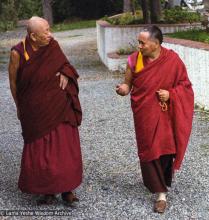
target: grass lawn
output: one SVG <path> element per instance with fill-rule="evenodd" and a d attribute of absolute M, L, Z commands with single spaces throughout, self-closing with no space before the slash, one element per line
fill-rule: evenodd
<path fill-rule="evenodd" d="M 167 36 L 175 38 L 185 39 L 197 41 L 207 43 L 209 43 L 209 33 L 208 33 L 204 30 L 188 30 L 190 31 L 178 32 L 170 34 L 166 34 Z"/>
<path fill-rule="evenodd" d="M 66 23 L 62 23 L 53 25 L 52 30 L 54 32 L 64 31 L 69 30 L 80 29 L 85 28 L 96 27 L 96 21 L 94 20 L 86 20 L 82 21 L 77 21 Z"/>

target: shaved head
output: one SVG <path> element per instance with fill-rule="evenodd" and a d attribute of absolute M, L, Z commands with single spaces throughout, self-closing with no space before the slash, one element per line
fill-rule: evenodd
<path fill-rule="evenodd" d="M 161 31 L 157 26 L 153 25 L 154 26 L 150 26 L 145 29 L 141 31 L 138 37 L 139 47 L 139 49 L 143 56 L 146 56 L 152 59 L 158 57 L 160 53 L 161 49 L 161 45 L 163 41 L 163 36 Z"/>
<path fill-rule="evenodd" d="M 28 22 L 27 27 L 27 31 L 30 36 L 30 33 L 37 33 L 42 30 L 41 29 L 41 28 L 46 25 L 48 25 L 48 24 L 47 20 L 44 19 L 40 17 L 34 16 L 35 17 L 31 17 Z"/>
<path fill-rule="evenodd" d="M 47 20 L 44 19 L 40 17 L 34 16 L 28 20 L 27 29 L 29 39 L 30 39 L 34 47 L 35 44 L 35 47 L 45 46 L 48 45 L 52 37 L 52 35 L 50 31 L 50 27 Z"/>
<path fill-rule="evenodd" d="M 140 32 L 143 33 L 141 32 L 145 33 L 149 33 L 150 39 L 157 40 L 158 40 L 161 45 L 163 41 L 163 36 L 162 32 L 159 27 L 155 26 L 157 25 L 151 25 L 153 26 L 149 26 Z"/>

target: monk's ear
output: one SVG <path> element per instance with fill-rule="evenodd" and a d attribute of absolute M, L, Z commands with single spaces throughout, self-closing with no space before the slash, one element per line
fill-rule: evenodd
<path fill-rule="evenodd" d="M 35 33 L 30 33 L 30 39 L 35 42 L 36 40 L 36 38 Z"/>
<path fill-rule="evenodd" d="M 158 39 L 155 39 L 154 42 L 157 48 L 158 46 L 159 48 L 160 43 Z"/>

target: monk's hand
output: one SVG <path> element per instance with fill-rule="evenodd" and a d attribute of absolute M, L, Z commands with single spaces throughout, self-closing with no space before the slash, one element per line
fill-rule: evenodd
<path fill-rule="evenodd" d="M 130 89 L 128 85 L 124 83 L 122 84 L 118 84 L 116 87 L 116 93 L 122 96 L 128 95 L 130 91 Z"/>
<path fill-rule="evenodd" d="M 160 89 L 160 90 L 157 91 L 158 96 L 160 100 L 160 101 L 165 102 L 169 100 L 169 91 Z"/>
<path fill-rule="evenodd" d="M 55 75 L 58 76 L 60 76 L 60 85 L 59 83 L 60 88 L 64 90 L 66 87 L 68 83 L 68 77 L 67 77 L 59 72 Z"/>

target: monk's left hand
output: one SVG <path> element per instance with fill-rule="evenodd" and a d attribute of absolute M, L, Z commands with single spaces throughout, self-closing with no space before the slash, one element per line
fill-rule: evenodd
<path fill-rule="evenodd" d="M 160 89 L 160 90 L 157 91 L 158 96 L 160 100 L 160 101 L 165 102 L 169 100 L 169 91 Z"/>
<path fill-rule="evenodd" d="M 60 85 L 59 83 L 60 88 L 64 90 L 66 87 L 68 83 L 68 77 L 67 77 L 64 75 L 58 72 L 56 75 L 56 76 L 60 76 Z"/>

